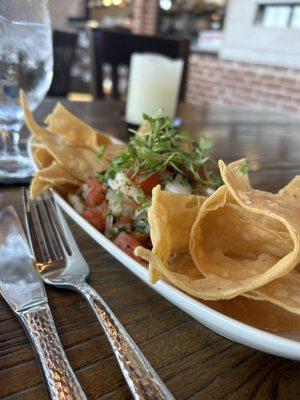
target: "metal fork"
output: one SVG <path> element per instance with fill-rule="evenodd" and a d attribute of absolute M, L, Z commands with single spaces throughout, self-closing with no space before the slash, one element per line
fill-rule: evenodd
<path fill-rule="evenodd" d="M 89 272 L 89 268 L 78 248 L 74 238 L 58 206 L 54 203 L 51 193 L 47 192 L 33 201 L 29 197 L 26 190 L 23 190 L 23 201 L 25 208 L 26 229 L 31 248 L 35 256 L 43 281 L 48 284 L 61 288 L 72 289 L 81 293 L 87 300 L 105 332 L 115 354 L 121 369 L 134 398 L 140 400 L 173 399 L 172 395 L 152 367 L 133 340 L 102 298 L 86 281 Z"/>

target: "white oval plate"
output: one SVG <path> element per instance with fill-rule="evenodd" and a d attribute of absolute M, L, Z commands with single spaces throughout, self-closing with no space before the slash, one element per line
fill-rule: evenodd
<path fill-rule="evenodd" d="M 286 358 L 296 360 L 300 360 L 300 333 L 294 334 L 288 332 L 277 334 L 270 333 L 253 327 L 233 319 L 214 310 L 179 290 L 164 281 L 160 281 L 153 285 L 150 285 L 148 279 L 148 272 L 145 267 L 127 255 L 77 213 L 61 196 L 54 191 L 54 197 L 56 201 L 65 212 L 100 245 L 119 261 L 134 274 L 145 283 L 151 287 L 165 298 L 204 325 L 215 332 L 229 339 L 239 343 L 261 351 Z M 32 160 L 34 162 L 31 151 L 30 140 L 28 148 Z"/>

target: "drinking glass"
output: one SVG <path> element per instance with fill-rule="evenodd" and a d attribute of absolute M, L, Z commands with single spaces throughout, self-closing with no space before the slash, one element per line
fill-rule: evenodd
<path fill-rule="evenodd" d="M 19 138 L 20 130 L 23 124 L 23 113 L 19 101 L 19 92 L 22 88 L 27 96 L 31 111 L 35 110 L 43 99 L 51 84 L 53 67 L 53 55 L 51 26 L 48 7 L 48 0 L 0 0 L 0 135 L 1 139 L 0 148 L 0 182 L 15 181 L 26 178 L 32 173 L 33 167 L 26 152 L 19 150 Z"/>

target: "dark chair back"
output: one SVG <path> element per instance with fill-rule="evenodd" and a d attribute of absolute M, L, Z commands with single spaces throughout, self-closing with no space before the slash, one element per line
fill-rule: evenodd
<path fill-rule="evenodd" d="M 125 65 L 129 66 L 132 53 L 136 52 L 141 53 L 146 52 L 162 54 L 171 58 L 182 58 L 184 61 L 184 65 L 180 95 L 180 99 L 184 100 L 186 78 L 187 62 L 189 54 L 189 41 L 185 39 L 178 39 L 137 35 L 130 33 L 104 29 L 91 29 L 91 49 L 92 71 L 92 93 L 95 98 L 104 98 L 103 85 L 103 72 L 102 68 L 104 63 L 110 64 L 112 68 L 112 97 L 117 100 L 120 97 L 118 85 L 118 65 Z"/>
<path fill-rule="evenodd" d="M 65 96 L 69 93 L 70 77 L 70 70 L 74 59 L 75 51 L 77 43 L 77 34 L 68 32 L 54 31 L 53 34 L 53 48 L 54 58 L 53 75 L 53 79 L 49 90 L 48 95 L 55 96 Z"/>

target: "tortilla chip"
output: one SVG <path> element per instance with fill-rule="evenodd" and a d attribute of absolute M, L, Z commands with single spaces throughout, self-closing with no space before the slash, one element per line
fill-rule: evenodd
<path fill-rule="evenodd" d="M 53 161 L 51 165 L 48 167 L 35 173 L 34 176 L 37 177 L 41 178 L 41 179 L 50 183 L 53 183 L 53 186 L 56 186 L 61 185 L 67 183 L 74 185 L 80 186 L 81 185 L 81 181 L 75 178 L 65 170 L 55 161 Z"/>
<path fill-rule="evenodd" d="M 300 207 L 285 196 L 278 194 L 273 194 L 252 189 L 246 176 L 237 173 L 220 161 L 219 165 L 222 177 L 225 184 L 206 201 L 200 211 L 191 233 L 190 252 L 198 269 L 205 277 L 212 276 L 227 278 L 232 280 L 232 286 L 229 292 L 223 293 L 224 298 L 230 298 L 260 287 L 286 274 L 296 266 L 300 258 L 300 218 Z"/>
<path fill-rule="evenodd" d="M 95 156 L 95 153 L 88 149 L 83 149 L 72 147 L 68 147 L 64 145 L 56 143 L 47 142 L 47 148 L 49 152 L 53 157 L 63 168 L 80 181 L 84 182 L 96 172 L 102 170 Z"/>
<path fill-rule="evenodd" d="M 153 247 L 152 251 L 139 247 L 136 249 L 135 254 L 143 258 L 149 262 L 150 272 L 150 281 L 154 282 L 162 276 L 174 285 L 192 296 L 208 300 L 217 300 L 226 298 L 230 298 L 228 294 L 234 288 L 239 288 L 240 282 L 214 276 L 205 278 L 200 269 L 198 270 L 199 274 L 192 273 L 196 268 L 191 258 L 190 259 L 191 266 L 185 265 L 180 272 L 172 267 L 172 263 L 169 258 L 179 253 L 188 253 L 191 228 L 199 212 L 210 198 L 214 202 L 213 196 L 208 199 L 198 196 L 188 196 L 178 195 L 161 191 L 160 186 L 157 186 L 152 193 L 152 203 L 148 213 L 148 218 L 150 226 L 150 234 Z"/>
<path fill-rule="evenodd" d="M 300 332 L 300 316 L 296 315 L 281 308 L 267 301 L 254 300 L 241 296 L 235 298 L 230 300 L 214 301 L 203 301 L 204 304 L 229 317 L 254 327 L 274 332 Z"/>
<path fill-rule="evenodd" d="M 51 183 L 44 180 L 38 177 L 34 177 L 31 182 L 30 189 L 30 196 L 33 200 L 34 199 L 41 194 L 52 187 Z"/>
<path fill-rule="evenodd" d="M 35 137 L 31 137 L 30 143 L 31 147 L 36 148 L 36 147 L 40 147 L 44 148 L 44 146 L 42 142 L 37 138 Z"/>
<path fill-rule="evenodd" d="M 97 144 L 98 146 L 97 151 L 98 151 L 100 146 L 108 146 L 113 145 L 113 143 L 109 134 L 102 132 L 96 131 L 97 135 Z M 125 145 L 117 145 L 120 146 L 125 147 Z"/>
<path fill-rule="evenodd" d="M 290 199 L 295 201 L 299 201 L 300 197 L 300 175 L 296 176 L 283 188 L 279 191 L 279 194 L 285 195 L 289 197 Z"/>
<path fill-rule="evenodd" d="M 262 300 L 266 300 L 276 305 L 281 307 L 290 312 L 300 315 L 300 275 L 297 271 L 292 271 L 284 276 L 269 283 L 268 284 L 248 293 L 244 294 L 244 296 L 254 299 Z"/>
<path fill-rule="evenodd" d="M 268 301 L 264 301 L 255 297 L 252 294 L 252 298 L 242 296 L 238 296 L 233 299 L 227 300 L 207 301 L 201 300 L 202 303 L 217 311 L 241 322 L 245 323 L 254 327 L 270 331 L 300 331 L 300 316 L 296 315 L 292 312 L 288 312 L 282 308 L 275 305 Z M 190 254 L 179 254 L 172 260 L 171 265 L 172 271 L 185 274 L 195 279 L 203 277 L 193 263 Z"/>
<path fill-rule="evenodd" d="M 300 265 L 298 264 L 295 269 L 282 277 L 258 289 L 244 295 L 245 296 L 256 299 L 272 301 L 272 303 L 284 308 L 286 310 L 300 315 Z M 287 196 L 292 201 L 298 202 L 300 193 L 300 176 L 296 176 L 292 181 L 279 191 L 279 195 Z"/>
<path fill-rule="evenodd" d="M 166 263 L 171 254 L 188 251 L 190 230 L 199 210 L 206 197 L 201 196 L 174 194 L 161 191 L 161 188 L 158 184 L 152 191 L 152 204 L 148 213 L 148 218 L 151 229 L 150 234 L 153 247 L 153 253 L 159 256 Z M 155 283 L 160 277 L 159 272 L 155 269 L 155 265 L 150 262 L 149 269 L 149 277 L 151 283 Z"/>
<path fill-rule="evenodd" d="M 42 170 L 35 173 L 31 184 L 30 193 L 31 198 L 34 199 L 42 193 L 51 187 L 55 187 L 67 184 L 71 184 L 73 186 L 80 186 L 82 182 L 75 178 L 66 171 L 54 160 L 50 166 Z"/>
<path fill-rule="evenodd" d="M 107 145 L 111 143 L 111 140 L 105 135 L 98 133 L 90 126 L 74 115 L 69 111 L 60 103 L 58 103 L 51 114 L 46 117 L 45 122 L 48 125 L 46 129 L 50 132 L 63 137 L 66 144 L 77 147 L 85 147 L 94 151 L 97 152 L 99 148 L 99 145 Z"/>
<path fill-rule="evenodd" d="M 160 204 L 161 200 L 154 201 L 149 211 L 149 215 L 156 214 L 156 218 L 149 218 L 150 227 L 155 239 L 161 237 L 160 243 L 163 250 L 152 252 L 140 247 L 136 249 L 136 254 L 147 260 L 171 283 L 194 297 L 209 300 L 230 299 L 241 294 L 258 300 L 267 300 L 292 312 L 300 313 L 300 281 L 296 271 L 291 272 L 299 262 L 300 257 L 299 242 L 300 223 L 294 220 L 300 221 L 300 212 L 299 205 L 285 194 L 274 195 L 252 189 L 246 176 L 238 170 L 241 161 L 226 167 L 221 161 L 220 168 L 225 184 L 203 203 L 190 235 L 190 252 L 195 263 L 191 262 L 180 269 L 174 270 L 170 256 L 174 256 L 177 250 L 168 244 L 169 239 L 165 232 L 169 229 L 176 238 L 180 233 L 180 225 L 176 227 L 174 223 L 166 222 L 168 211 Z M 177 205 L 171 206 L 176 216 Z M 199 274 L 194 273 L 197 266 Z M 288 285 L 289 291 L 285 290 Z"/>
<path fill-rule="evenodd" d="M 154 268 L 158 270 L 165 279 L 183 291 L 196 298 L 207 300 L 218 300 L 226 298 L 232 298 L 227 295 L 232 292 L 232 288 L 236 286 L 232 281 L 217 277 L 195 278 L 195 275 L 189 276 L 185 270 L 183 273 L 174 272 L 169 262 L 163 262 L 161 257 L 155 254 L 151 251 L 140 246 L 135 249 L 135 255 L 144 259 L 154 266 Z M 192 271 L 192 265 L 190 265 L 189 271 Z"/>
<path fill-rule="evenodd" d="M 33 149 L 32 154 L 34 159 L 36 163 L 38 168 L 41 169 L 49 167 L 53 161 L 53 158 L 45 148 L 39 147 L 37 147 Z"/>
<path fill-rule="evenodd" d="M 97 171 L 101 170 L 100 165 L 96 158 L 96 153 L 90 149 L 70 146 L 66 145 L 63 138 L 61 136 L 55 135 L 49 132 L 44 128 L 38 125 L 29 109 L 27 101 L 24 93 L 21 93 L 20 98 L 24 113 L 26 124 L 33 135 L 41 140 L 49 153 L 53 158 L 59 164 L 74 177 L 82 181 L 84 181 L 91 176 Z"/>
<path fill-rule="evenodd" d="M 300 317 L 277 306 L 267 301 L 261 301 L 239 296 L 229 300 L 205 301 L 200 299 L 199 301 L 209 307 L 229 317 L 254 327 L 270 331 L 300 331 Z M 190 294 L 181 283 L 184 275 L 183 281 L 188 277 L 192 280 L 204 279 L 199 271 L 194 264 L 190 254 L 178 254 L 169 264 L 169 271 L 176 273 L 179 278 L 176 283 L 172 278 L 171 284 Z M 145 249 L 140 248 L 138 252 L 141 255 Z M 168 281 L 164 276 L 163 280 Z"/>

